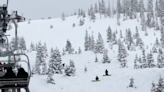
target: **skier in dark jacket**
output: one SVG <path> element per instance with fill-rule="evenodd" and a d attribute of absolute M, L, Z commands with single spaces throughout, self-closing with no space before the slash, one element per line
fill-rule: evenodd
<path fill-rule="evenodd" d="M 106 69 L 105 74 L 108 75 L 108 71 Z"/>
<path fill-rule="evenodd" d="M 28 73 L 22 68 L 21 67 L 18 71 L 17 78 L 27 78 L 28 77 Z M 26 92 L 29 92 L 29 90 L 27 86 L 29 85 L 23 84 L 17 84 L 18 87 L 26 87 L 25 88 Z M 20 92 L 20 88 L 17 89 L 17 92 Z"/>
<path fill-rule="evenodd" d="M 14 72 L 12 71 L 12 67 L 9 67 L 7 70 L 7 71 L 3 77 L 3 78 L 7 78 L 5 79 L 10 78 L 16 78 L 16 76 Z M 12 87 L 16 85 L 14 85 L 4 85 L 4 87 Z M 15 89 L 13 87 L 12 92 L 15 92 Z M 2 91 L 3 92 L 5 92 L 4 88 Z"/>

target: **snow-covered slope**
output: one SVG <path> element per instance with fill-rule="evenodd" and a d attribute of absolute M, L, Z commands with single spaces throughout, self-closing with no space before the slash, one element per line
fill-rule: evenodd
<path fill-rule="evenodd" d="M 141 32 L 140 19 L 138 23 L 137 19 L 125 21 L 122 19 L 120 19 L 121 26 L 117 26 L 117 22 L 116 18 L 104 18 L 100 19 L 98 14 L 95 23 L 91 22 L 88 17 L 85 18 L 85 22 L 83 26 L 79 26 L 79 20 L 81 19 L 76 16 L 67 17 L 65 21 L 62 21 L 61 18 L 45 20 L 39 20 L 31 21 L 31 23 L 25 22 L 18 24 L 18 36 L 24 36 L 28 48 L 30 48 L 31 42 L 35 43 L 42 42 L 46 42 L 49 54 L 51 47 L 55 48 L 56 47 L 60 49 L 61 52 L 66 45 L 66 40 L 69 39 L 76 52 L 80 46 L 83 50 L 81 55 L 68 55 L 62 56 L 62 62 L 68 64 L 71 58 L 75 63 L 76 69 L 76 73 L 74 77 L 67 77 L 62 74 L 60 75 L 55 74 L 54 77 L 56 85 L 47 84 L 47 76 L 41 76 L 35 75 L 31 79 L 30 84 L 30 88 L 31 92 L 89 92 L 111 92 L 109 91 L 116 92 L 150 92 L 152 80 L 153 81 L 157 82 L 159 78 L 159 75 L 164 76 L 163 72 L 164 69 L 155 68 L 139 69 L 134 69 L 134 61 L 136 53 L 140 56 L 142 56 L 142 51 L 137 48 L 136 47 L 136 51 L 128 51 L 129 57 L 128 55 L 127 62 L 128 68 L 120 68 L 120 63 L 117 59 L 118 51 L 118 46 L 114 45 L 112 51 L 109 47 L 109 43 L 106 43 L 107 35 L 106 31 L 109 25 L 113 32 L 117 30 L 118 31 L 117 38 L 120 38 L 120 30 L 122 30 L 123 35 L 125 38 L 125 30 L 130 28 L 133 34 L 136 32 L 136 25 L 139 29 L 139 32 L 141 37 L 145 44 L 145 48 L 148 44 L 150 50 L 153 46 L 150 43 L 154 44 L 156 37 L 160 37 L 160 31 L 154 31 L 154 29 L 147 29 L 148 36 L 144 36 L 144 32 L 142 30 Z M 84 52 L 84 40 L 86 29 L 90 35 L 93 33 L 96 40 L 99 31 L 101 33 L 105 43 L 105 48 L 107 48 L 109 57 L 112 60 L 110 64 L 102 64 L 101 59 L 102 61 L 102 54 L 97 54 L 99 62 L 95 64 L 95 53 L 88 51 Z M 31 68 L 35 63 L 35 56 L 36 52 L 31 52 L 26 54 L 30 56 Z M 130 82 L 130 77 L 134 77 L 134 84 L 138 89 L 131 88 L 127 88 Z M 12 35 L 9 37 L 10 41 L 13 36 L 14 38 L 14 25 L 12 29 L 7 33 Z M 103 75 L 106 69 L 107 69 L 112 76 L 108 77 L 103 77 Z M 93 81 L 97 75 L 101 81 L 99 82 L 91 82 L 92 79 Z M 84 69 L 85 65 L 89 70 L 84 74 Z M 156 56 L 158 54 L 154 54 L 155 61 L 157 61 Z M 75 27 L 71 27 L 74 22 L 76 25 Z M 54 28 L 50 29 L 50 27 L 52 24 Z M 157 34 L 154 36 L 154 32 Z M 49 59 L 47 58 L 47 64 Z M 149 53 L 149 50 L 145 50 L 148 51 Z"/>

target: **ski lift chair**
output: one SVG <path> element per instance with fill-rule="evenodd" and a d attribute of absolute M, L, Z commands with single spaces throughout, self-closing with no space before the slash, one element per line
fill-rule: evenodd
<path fill-rule="evenodd" d="M 10 89 L 15 88 L 13 89 L 21 88 L 19 89 L 24 88 L 28 88 L 29 90 L 29 85 L 31 74 L 30 64 L 28 56 L 25 54 L 13 54 L 14 58 L 14 64 L 12 61 L 12 63 L 8 61 L 7 60 L 8 64 L 2 65 L 0 65 L 0 67 L 16 67 L 15 64 L 17 62 L 26 62 L 28 66 L 28 77 L 26 78 L 2 78 L 1 76 L 0 81 L 0 85 L 3 85 L 1 86 L 0 87 L 0 89 Z M 27 62 L 26 60 L 16 61 L 15 56 L 21 56 L 19 55 L 23 55 L 27 57 Z M 17 86 L 17 84 L 21 84 L 26 85 L 28 86 Z M 16 85 L 14 86 L 9 86 L 11 85 Z M 1 62 L 3 62 L 2 60 Z"/>

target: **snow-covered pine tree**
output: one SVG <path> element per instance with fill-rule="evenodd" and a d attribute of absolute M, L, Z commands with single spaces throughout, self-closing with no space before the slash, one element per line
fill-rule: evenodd
<path fill-rule="evenodd" d="M 75 27 L 77 25 L 74 23 L 73 22 L 72 27 Z"/>
<path fill-rule="evenodd" d="M 153 65 L 154 61 L 154 58 L 152 52 L 150 50 L 150 54 L 147 55 L 147 59 L 148 67 L 150 68 L 154 67 L 154 63 Z"/>
<path fill-rule="evenodd" d="M 100 33 L 98 33 L 98 39 L 96 43 L 95 52 L 96 53 L 103 53 L 104 47 L 104 42 Z"/>
<path fill-rule="evenodd" d="M 133 42 L 132 34 L 130 29 L 128 29 L 128 33 L 127 37 L 128 43 L 128 50 L 131 50 Z"/>
<path fill-rule="evenodd" d="M 131 77 L 129 87 L 134 87 L 134 79 L 132 78 Z"/>
<path fill-rule="evenodd" d="M 151 28 L 152 27 L 154 26 L 152 22 L 154 21 L 154 17 L 153 8 L 153 0 L 148 0 L 147 14 L 147 26 Z"/>
<path fill-rule="evenodd" d="M 71 59 L 70 61 L 70 65 L 68 66 L 66 66 L 65 71 L 65 75 L 70 76 L 74 76 L 75 74 L 76 69 L 73 61 Z"/>
<path fill-rule="evenodd" d="M 80 26 L 84 25 L 84 21 L 81 19 L 80 18 L 79 25 Z"/>
<path fill-rule="evenodd" d="M 73 53 L 73 49 L 70 41 L 68 39 L 67 41 L 66 48 L 66 52 L 68 52 L 68 54 L 72 54 Z"/>
<path fill-rule="evenodd" d="M 98 13 L 98 8 L 97 3 L 95 3 L 94 12 L 97 13 Z"/>
<path fill-rule="evenodd" d="M 63 49 L 62 55 L 64 55 L 62 56 L 66 55 L 66 52 L 64 48 Z"/>
<path fill-rule="evenodd" d="M 89 49 L 89 40 L 88 31 L 86 29 L 85 39 L 84 48 L 85 46 L 85 51 L 88 51 Z"/>
<path fill-rule="evenodd" d="M 51 49 L 51 54 L 49 63 L 53 64 L 52 65 L 52 67 L 54 71 L 54 73 L 58 74 L 62 74 L 62 69 L 63 69 L 61 56 L 59 50 L 56 48 L 55 50 Z"/>
<path fill-rule="evenodd" d="M 88 36 L 89 44 L 89 51 L 92 50 L 92 46 L 91 48 L 92 44 L 92 40 L 90 35 Z"/>
<path fill-rule="evenodd" d="M 91 50 L 94 51 L 95 47 L 95 42 L 93 34 L 92 33 L 91 42 Z"/>
<path fill-rule="evenodd" d="M 89 19 L 93 20 L 94 23 L 96 18 L 94 10 L 91 10 L 91 18 Z"/>
<path fill-rule="evenodd" d="M 117 33 L 113 32 L 112 40 L 113 44 L 117 44 L 116 34 Z"/>
<path fill-rule="evenodd" d="M 121 29 L 120 32 L 120 38 L 123 38 Z"/>
<path fill-rule="evenodd" d="M 81 15 L 81 12 L 79 7 L 78 12 L 78 17 L 82 16 Z"/>
<path fill-rule="evenodd" d="M 161 40 L 160 38 L 162 48 L 164 48 L 164 18 L 162 18 L 161 21 L 160 32 L 161 30 Z"/>
<path fill-rule="evenodd" d="M 123 44 L 119 38 L 118 44 L 119 44 L 118 52 L 119 51 L 118 57 L 118 61 L 121 62 L 121 67 L 124 68 L 128 65 L 126 65 L 127 61 L 126 59 L 127 55 L 128 55 L 126 50 Z"/>
<path fill-rule="evenodd" d="M 98 62 L 98 59 L 96 54 L 95 61 L 96 62 Z"/>
<path fill-rule="evenodd" d="M 142 15 L 145 11 L 144 3 L 143 0 L 140 0 L 139 2 L 139 6 L 140 16 L 142 19 Z"/>
<path fill-rule="evenodd" d="M 39 42 L 37 48 L 36 58 L 36 62 L 35 66 L 36 64 L 37 73 L 40 74 L 40 66 L 44 64 L 45 62 L 44 52 L 43 47 L 41 43 L 42 42 Z"/>
<path fill-rule="evenodd" d="M 135 38 L 138 39 L 139 37 L 138 27 L 136 25 L 136 29 Z"/>
<path fill-rule="evenodd" d="M 137 66 L 138 58 L 137 54 L 136 54 L 134 62 L 134 69 L 135 69 L 139 68 Z"/>
<path fill-rule="evenodd" d="M 109 50 L 105 49 L 103 54 L 103 58 L 102 63 L 110 63 L 111 61 L 111 59 L 110 61 L 108 55 L 108 51 Z"/>
<path fill-rule="evenodd" d="M 151 92 L 162 92 L 163 90 L 164 82 L 162 77 L 161 79 L 161 75 L 158 81 L 158 84 L 154 85 L 156 84 L 151 84 L 154 86 L 151 88 Z"/>
<path fill-rule="evenodd" d="M 64 21 L 65 19 L 65 14 L 63 12 L 62 15 L 61 19 Z"/>
<path fill-rule="evenodd" d="M 47 73 L 47 65 L 45 61 L 42 65 L 42 75 L 46 75 Z"/>
<path fill-rule="evenodd" d="M 120 26 L 120 15 L 121 11 L 120 13 L 121 9 L 121 5 L 120 0 L 117 0 L 117 25 Z"/>
<path fill-rule="evenodd" d="M 51 60 L 49 61 L 48 74 L 47 83 L 51 83 L 54 84 L 54 80 L 52 76 L 54 75 L 54 73 L 53 64 Z M 52 57 L 54 50 L 53 52 L 53 48 L 51 48 L 51 55 Z M 51 57 L 51 59 L 52 59 L 52 58 Z"/>
<path fill-rule="evenodd" d="M 152 51 L 153 53 L 157 53 L 157 48 L 154 46 L 153 45 Z"/>
<path fill-rule="evenodd" d="M 110 1 L 108 1 L 108 8 L 106 9 L 108 17 L 111 17 L 111 12 Z"/>
<path fill-rule="evenodd" d="M 141 38 L 138 38 L 136 41 L 136 46 L 139 46 L 141 50 L 142 48 L 143 50 L 144 44 Z"/>
<path fill-rule="evenodd" d="M 145 49 L 143 47 L 142 53 L 143 57 L 142 58 L 142 63 L 146 64 L 147 62 L 145 53 Z"/>
<path fill-rule="evenodd" d="M 48 56 L 48 53 L 46 43 L 44 43 L 43 50 L 44 50 L 45 58 L 49 57 Z"/>
<path fill-rule="evenodd" d="M 158 1 L 156 0 L 155 15 L 155 21 L 156 19 L 155 24 L 155 29 L 156 31 L 159 30 L 158 17 L 160 15 L 159 12 Z"/>
<path fill-rule="evenodd" d="M 146 25 L 145 16 L 143 12 L 141 15 L 141 19 L 142 31 L 146 31 Z"/>
<path fill-rule="evenodd" d="M 81 48 L 79 46 L 78 53 L 79 54 L 81 54 Z"/>
<path fill-rule="evenodd" d="M 112 31 L 110 25 L 107 30 L 107 42 L 112 42 Z"/>
<path fill-rule="evenodd" d="M 20 52 L 24 53 L 23 50 L 27 50 L 26 45 L 26 43 L 24 37 L 20 37 L 19 40 L 19 47 L 18 48 L 22 51 Z"/>
<path fill-rule="evenodd" d="M 160 48 L 159 47 L 157 59 L 157 64 L 158 68 L 163 68 L 164 66 L 164 59 L 163 50 Z"/>
<path fill-rule="evenodd" d="M 34 44 L 32 43 L 34 42 L 31 42 L 30 49 L 30 51 L 35 51 L 36 49 Z"/>

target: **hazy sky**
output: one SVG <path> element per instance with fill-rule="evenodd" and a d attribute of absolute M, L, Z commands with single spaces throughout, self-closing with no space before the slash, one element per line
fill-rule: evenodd
<path fill-rule="evenodd" d="M 72 12 L 73 14 L 76 9 L 76 11 L 80 8 L 84 9 L 87 13 L 87 11 L 91 4 L 94 4 L 98 2 L 100 0 L 9 0 L 9 5 L 8 7 L 9 13 L 13 10 L 17 10 L 19 15 L 22 15 L 23 12 L 23 16 L 28 20 L 29 19 L 38 19 L 52 17 L 52 18 L 61 17 L 62 12 L 63 12 L 70 15 Z M 111 8 L 113 4 L 116 5 L 117 0 L 103 0 L 107 3 L 105 4 L 108 4 L 108 1 L 111 1 L 110 2 Z M 2 6 L 5 2 L 6 3 L 7 0 L 0 0 Z M 146 1 L 148 0 L 143 0 Z M 155 1 L 157 0 L 152 0 Z M 119 0 L 121 1 L 123 0 Z"/>
<path fill-rule="evenodd" d="M 94 4 L 99 1 L 97 0 L 9 0 L 9 4 L 8 9 L 10 13 L 13 10 L 17 10 L 19 15 L 23 14 L 27 19 L 38 19 L 52 17 L 54 18 L 59 17 L 61 16 L 62 12 L 70 14 L 74 12 L 76 10 L 78 10 L 78 8 L 81 8 L 85 10 L 89 10 L 88 9 L 92 3 L 93 4 Z M 1 1 L 1 5 L 5 3 L 6 3 L 7 0 L 0 0 Z M 103 0 L 106 2 L 108 2 L 108 0 Z M 111 0 L 111 5 L 113 1 Z M 113 0 L 114 1 L 116 1 L 117 0 Z"/>

